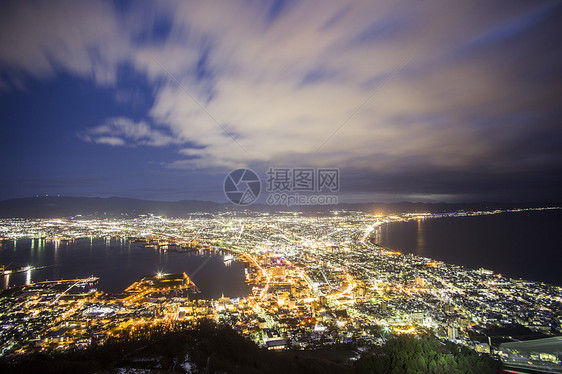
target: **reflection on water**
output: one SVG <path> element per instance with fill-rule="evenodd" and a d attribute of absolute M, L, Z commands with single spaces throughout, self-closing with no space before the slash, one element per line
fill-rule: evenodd
<path fill-rule="evenodd" d="M 381 237 L 381 226 L 377 226 L 372 234 L 374 238 L 374 243 L 380 243 Z"/>
<path fill-rule="evenodd" d="M 423 255 L 425 248 L 424 230 L 423 221 L 420 217 L 417 220 L 417 228 L 416 247 L 415 254 L 418 256 L 423 256 Z"/>
<path fill-rule="evenodd" d="M 168 273 L 185 272 L 195 283 L 202 292 L 194 298 L 218 298 L 223 294 L 229 297 L 242 297 L 249 294 L 249 287 L 244 281 L 244 264 L 230 257 L 221 250 L 212 250 L 184 253 L 165 252 L 141 247 L 122 239 L 84 239 L 73 241 L 51 241 L 40 239 L 21 239 L 17 241 L 4 242 L 0 249 L 0 264 L 10 268 L 17 268 L 29 265 L 36 267 L 48 267 L 0 276 L 0 287 L 4 289 L 13 286 L 48 280 L 85 278 L 93 274 L 101 279 L 98 284 L 99 289 L 112 293 L 119 293 L 143 276 L 154 274 L 159 271 Z"/>

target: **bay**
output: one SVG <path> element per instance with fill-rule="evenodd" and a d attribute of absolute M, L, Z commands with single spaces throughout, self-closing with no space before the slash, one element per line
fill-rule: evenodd
<path fill-rule="evenodd" d="M 507 276 L 559 285 L 562 285 L 562 210 L 540 210 L 538 211 L 509 212 L 490 215 L 459 217 L 435 218 L 385 224 L 375 231 L 372 239 L 374 243 L 390 249 L 477 269 L 482 267 Z"/>
<path fill-rule="evenodd" d="M 212 299 L 220 298 L 223 294 L 229 297 L 242 297 L 248 295 L 250 291 L 248 286 L 244 281 L 244 263 L 237 261 L 224 261 L 224 251 L 210 250 L 184 253 L 168 252 L 143 247 L 122 239 L 109 239 L 99 238 L 57 242 L 38 239 L 26 239 L 4 242 L 0 248 L 0 264 L 7 265 L 12 269 L 29 265 L 46 268 L 0 276 L 0 287 L 4 289 L 11 286 L 47 280 L 72 279 L 86 278 L 91 275 L 99 277 L 98 288 L 108 293 L 119 293 L 136 281 L 147 275 L 154 275 L 158 272 L 169 273 L 186 272 L 202 292 L 193 296 L 193 298 Z"/>

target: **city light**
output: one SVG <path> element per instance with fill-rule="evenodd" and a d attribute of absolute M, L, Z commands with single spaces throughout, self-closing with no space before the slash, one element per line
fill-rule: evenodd
<path fill-rule="evenodd" d="M 92 276 L 83 279 L 59 280 L 32 283 L 31 276 L 34 267 L 31 263 L 20 269 L 2 268 L 7 278 L 11 272 L 26 271 L 27 277 L 24 292 L 1 302 L 0 313 L 11 321 L 0 333 L 0 342 L 12 342 L 3 348 L 2 354 L 60 350 L 101 344 L 108 339 L 137 333 L 146 329 L 171 329 L 178 324 L 189 326 L 207 318 L 230 325 L 241 334 L 270 349 L 321 347 L 327 341 L 344 343 L 350 341 L 379 344 L 381 339 L 400 334 L 430 334 L 481 349 L 469 336 L 483 327 L 521 324 L 538 333 L 548 333 L 561 327 L 552 323 L 560 314 L 561 288 L 550 285 L 498 276 L 492 270 L 470 269 L 422 257 L 388 250 L 372 243 L 379 224 L 420 219 L 420 214 L 376 215 L 341 210 L 337 214 L 311 218 L 292 214 L 254 214 L 242 217 L 220 212 L 211 219 L 206 215 L 194 214 L 188 219 L 149 216 L 126 219 L 5 219 L 0 221 L 0 235 L 7 240 L 30 238 L 39 239 L 39 247 L 50 241 L 56 246 L 77 241 L 104 238 L 108 246 L 114 239 L 148 251 L 173 252 L 186 255 L 194 251 L 221 251 L 225 262 L 243 261 L 245 281 L 252 291 L 245 297 L 224 297 L 207 300 L 190 298 L 200 290 L 186 273 L 171 274 L 160 268 L 153 276 L 145 276 L 117 295 L 106 294 L 96 288 L 97 278 Z M 444 215 L 423 214 L 423 219 L 438 219 Z M 380 334 L 364 333 L 378 326 Z M 473 216 L 495 212 L 472 212 Z"/>

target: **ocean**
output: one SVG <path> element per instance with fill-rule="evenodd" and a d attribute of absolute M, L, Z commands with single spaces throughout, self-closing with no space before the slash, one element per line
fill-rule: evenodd
<path fill-rule="evenodd" d="M 386 248 L 476 269 L 481 267 L 509 277 L 543 282 L 562 286 L 562 210 L 541 210 L 539 211 L 510 212 L 479 216 L 435 218 L 391 223 L 381 226 L 373 235 L 372 242 Z"/>

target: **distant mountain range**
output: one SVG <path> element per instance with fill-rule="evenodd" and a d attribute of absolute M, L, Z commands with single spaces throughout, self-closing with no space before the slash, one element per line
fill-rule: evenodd
<path fill-rule="evenodd" d="M 350 210 L 368 212 L 394 213 L 407 212 L 443 212 L 489 210 L 515 208 L 541 207 L 547 205 L 534 203 L 494 203 L 490 202 L 468 203 L 414 203 L 410 202 L 390 203 L 341 203 L 337 205 L 294 206 L 290 207 L 256 204 L 244 206 L 238 206 L 228 203 L 218 203 L 210 201 L 184 200 L 175 202 L 155 201 L 115 197 L 107 198 L 41 196 L 43 197 L 22 198 L 0 201 L 0 218 L 49 218 L 70 217 L 78 215 L 96 217 L 132 217 L 149 214 L 172 217 L 185 217 L 196 212 L 204 212 L 211 213 L 233 211 L 242 213 L 246 211 L 254 212 L 299 211 L 306 213 L 324 213 L 335 210 Z"/>

